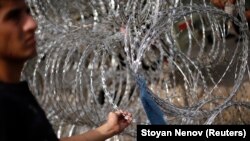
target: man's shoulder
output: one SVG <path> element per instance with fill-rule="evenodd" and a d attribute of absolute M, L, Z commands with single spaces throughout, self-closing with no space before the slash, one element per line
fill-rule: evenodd
<path fill-rule="evenodd" d="M 19 110 L 23 108 L 25 103 L 24 102 L 22 98 L 23 97 L 21 97 L 14 93 L 13 94 L 8 92 L 2 91 L 0 88 L 0 111 L 12 110 L 12 111 L 14 110 L 15 111 Z"/>

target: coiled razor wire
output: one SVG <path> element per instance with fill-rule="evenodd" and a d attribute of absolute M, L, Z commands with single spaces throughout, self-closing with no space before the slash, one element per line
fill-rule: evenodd
<path fill-rule="evenodd" d="M 32 13 L 39 23 L 39 27 L 37 31 L 38 39 L 38 57 L 27 63 L 22 76 L 29 80 L 30 87 L 46 111 L 49 118 L 57 130 L 59 136 L 75 134 L 78 130 L 77 125 L 83 129 L 96 127 L 105 121 L 107 113 L 116 109 L 125 109 L 133 114 L 133 124 L 124 133 L 130 136 L 135 136 L 136 124 L 149 124 L 140 101 L 138 87 L 136 83 L 138 76 L 143 76 L 147 82 L 147 86 L 152 92 L 152 97 L 162 109 L 169 124 L 242 124 L 249 123 L 250 112 L 248 55 L 249 35 L 248 25 L 244 16 L 244 0 L 239 1 L 235 6 L 236 15 L 232 15 L 218 9 L 210 4 L 207 0 L 199 1 L 192 0 L 188 1 L 174 0 L 170 1 L 156 0 L 127 0 L 123 1 L 107 0 L 59 0 L 55 1 L 51 0 L 40 1 L 36 0 L 28 0 Z M 229 22 L 234 23 L 240 32 L 233 38 L 228 37 L 232 29 L 227 26 Z M 114 140 L 125 137 L 118 135 Z"/>

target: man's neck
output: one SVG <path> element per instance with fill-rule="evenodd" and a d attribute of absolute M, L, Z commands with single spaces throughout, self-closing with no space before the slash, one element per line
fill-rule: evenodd
<path fill-rule="evenodd" d="M 24 62 L 7 61 L 4 61 L 0 59 L 0 81 L 7 83 L 18 83 L 20 80 L 20 78 L 22 70 L 24 63 Z"/>

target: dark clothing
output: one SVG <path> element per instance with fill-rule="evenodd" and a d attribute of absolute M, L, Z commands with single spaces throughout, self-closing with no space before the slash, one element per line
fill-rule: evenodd
<path fill-rule="evenodd" d="M 15 84 L 8 84 L 0 82 L 0 141 L 18 141 L 16 140 L 25 141 L 58 141 L 58 140 L 53 130 L 51 125 L 46 117 L 45 113 L 39 105 L 35 98 L 30 91 L 27 82 L 22 82 Z"/>

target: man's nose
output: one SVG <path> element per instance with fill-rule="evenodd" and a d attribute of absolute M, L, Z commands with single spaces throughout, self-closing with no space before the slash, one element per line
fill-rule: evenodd
<path fill-rule="evenodd" d="M 34 32 L 37 28 L 37 24 L 33 17 L 31 15 L 27 15 L 25 19 L 24 28 L 23 26 L 25 32 L 26 31 L 33 31 Z"/>

